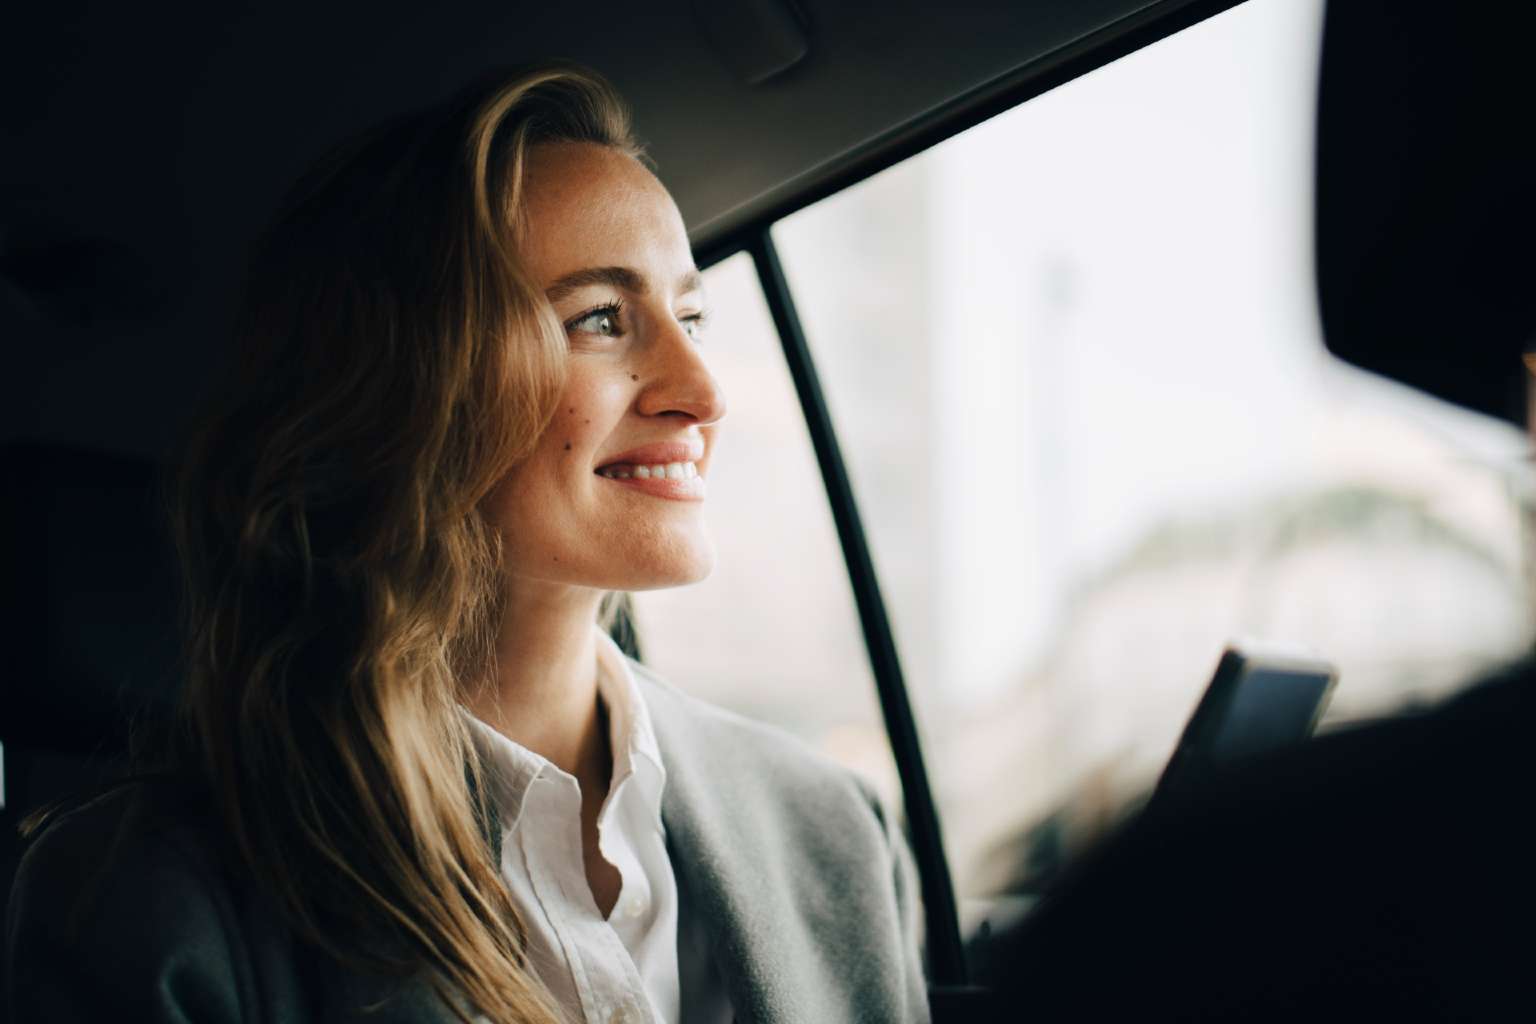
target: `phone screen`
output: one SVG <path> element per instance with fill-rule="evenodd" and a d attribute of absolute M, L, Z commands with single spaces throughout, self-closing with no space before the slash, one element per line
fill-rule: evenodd
<path fill-rule="evenodd" d="M 1239 676 L 1225 707 L 1214 727 L 1209 748 L 1209 760 L 1218 763 L 1226 763 L 1280 749 L 1310 735 L 1332 682 L 1332 677 L 1314 672 L 1278 669 L 1250 663 Z"/>
<path fill-rule="evenodd" d="M 1230 649 L 1225 652 L 1202 699 L 1194 711 L 1158 785 L 1158 793 L 1184 788 L 1208 772 L 1247 758 L 1280 750 L 1311 735 L 1329 697 L 1337 675 L 1332 666 L 1322 661 L 1284 657 L 1266 657 Z"/>

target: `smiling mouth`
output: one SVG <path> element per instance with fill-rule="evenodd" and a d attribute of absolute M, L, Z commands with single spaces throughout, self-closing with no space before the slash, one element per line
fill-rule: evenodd
<path fill-rule="evenodd" d="M 651 465 L 618 463 L 605 466 L 596 471 L 598 475 L 611 479 L 666 480 L 691 480 L 699 477 L 696 463 L 691 461 Z"/>
<path fill-rule="evenodd" d="M 595 474 L 619 487 L 667 500 L 686 502 L 700 502 L 705 498 L 706 482 L 694 462 L 683 462 L 649 465 L 618 463 L 596 469 Z"/>

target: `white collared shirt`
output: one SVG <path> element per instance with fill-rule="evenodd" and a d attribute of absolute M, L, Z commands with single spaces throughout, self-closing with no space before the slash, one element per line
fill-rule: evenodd
<path fill-rule="evenodd" d="M 598 689 L 608 711 L 614 777 L 598 818 L 599 850 L 622 876 L 621 891 L 607 919 L 598 910 L 585 874 L 580 820 L 581 794 L 577 780 L 538 754 L 514 742 L 470 714 L 472 733 L 490 771 L 489 796 L 496 801 L 503 831 L 500 869 L 528 930 L 530 958 L 535 971 L 573 1024 L 679 1024 L 681 1016 L 678 957 L 678 890 L 666 847 L 660 809 L 666 774 L 646 704 L 622 654 L 606 632 L 598 629 Z"/>

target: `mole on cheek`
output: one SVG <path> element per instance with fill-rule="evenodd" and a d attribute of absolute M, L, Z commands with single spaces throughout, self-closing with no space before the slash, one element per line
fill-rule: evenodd
<path fill-rule="evenodd" d="M 564 445 L 564 450 L 570 451 L 572 447 L 571 442 L 567 441 Z"/>
<path fill-rule="evenodd" d="M 633 375 L 632 373 L 631 377 L 632 381 L 638 381 L 639 379 L 638 375 Z"/>

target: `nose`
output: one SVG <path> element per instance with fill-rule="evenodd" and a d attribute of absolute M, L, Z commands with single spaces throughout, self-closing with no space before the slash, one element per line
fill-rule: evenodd
<path fill-rule="evenodd" d="M 682 324 L 669 316 L 662 320 L 647 350 L 643 364 L 636 372 L 644 383 L 636 406 L 642 415 L 675 415 L 687 417 L 702 426 L 717 422 L 725 415 L 726 405 L 722 390 L 705 362 L 698 342 L 688 335 Z"/>

